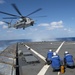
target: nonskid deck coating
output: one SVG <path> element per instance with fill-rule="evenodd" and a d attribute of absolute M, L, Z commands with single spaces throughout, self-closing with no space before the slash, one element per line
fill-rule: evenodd
<path fill-rule="evenodd" d="M 51 49 L 54 51 L 56 51 L 61 44 L 63 42 L 56 41 L 53 41 L 49 42 L 37 42 L 23 43 L 23 45 L 19 44 L 19 49 L 22 50 L 22 48 L 24 52 L 24 47 L 26 49 L 25 45 L 29 46 L 31 48 L 40 54 L 44 57 L 46 58 L 48 50 Z M 22 59 L 19 60 L 20 64 L 19 63 L 20 67 L 20 75 L 38 75 L 38 74 L 45 65 L 45 61 L 44 61 L 34 53 L 31 51 L 30 51 L 38 60 L 39 58 L 40 63 L 27 64 L 23 61 L 20 60 Z M 74 56 L 75 50 L 75 42 L 65 42 L 60 49 L 58 53 L 61 58 L 63 59 L 64 55 L 64 51 L 66 50 L 70 52 L 74 57 L 75 59 L 75 54 Z M 47 70 L 44 75 L 75 75 L 75 70 L 74 72 L 75 69 L 66 68 L 65 73 L 63 74 L 57 73 L 59 72 L 54 72 L 52 71 L 52 67 L 50 66 Z"/>
<path fill-rule="evenodd" d="M 56 41 L 50 41 L 48 42 L 30 42 L 26 43 L 26 42 L 22 44 L 20 43 L 18 43 L 18 50 L 22 50 L 24 52 L 22 53 L 27 52 L 28 52 L 28 51 L 40 61 L 40 63 L 34 63 L 28 64 L 22 59 L 23 57 L 23 55 L 22 55 L 18 57 L 19 59 L 19 69 L 20 75 L 40 75 L 39 73 L 43 67 L 45 70 L 44 66 L 45 68 L 45 61 L 43 60 L 33 52 L 27 49 L 26 46 L 26 45 L 33 49 L 35 51 L 42 55 L 45 59 L 46 58 L 48 50 L 51 49 L 54 51 L 56 51 L 63 41 L 62 42 Z M 70 52 L 73 56 L 75 59 L 75 42 L 73 41 L 71 42 L 64 42 L 64 43 L 60 49 L 58 53 L 61 58 L 63 59 L 64 55 L 64 53 L 66 50 Z M 65 73 L 63 74 L 57 73 L 59 72 L 54 72 L 53 73 L 52 68 L 51 65 L 48 69 L 47 67 L 47 70 L 44 75 L 75 75 L 75 69 L 66 68 Z M 16 44 L 15 44 L 11 46 L 10 46 L 5 49 L 5 51 L 3 51 L 1 55 L 4 56 L 10 57 L 8 56 L 10 56 L 9 52 L 12 53 L 13 53 L 13 59 L 15 56 Z M 41 74 L 42 75 L 43 75 L 43 73 Z"/>

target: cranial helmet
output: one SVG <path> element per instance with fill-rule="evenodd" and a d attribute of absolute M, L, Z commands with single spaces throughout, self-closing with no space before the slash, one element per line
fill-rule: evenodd
<path fill-rule="evenodd" d="M 65 54 L 70 53 L 67 51 L 65 51 Z"/>
<path fill-rule="evenodd" d="M 54 57 L 56 54 L 56 52 L 53 52 Z"/>
<path fill-rule="evenodd" d="M 49 51 L 51 52 L 53 50 L 50 49 Z"/>

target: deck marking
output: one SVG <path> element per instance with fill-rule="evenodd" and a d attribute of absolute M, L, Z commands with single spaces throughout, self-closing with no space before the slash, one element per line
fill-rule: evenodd
<path fill-rule="evenodd" d="M 64 41 L 59 47 L 56 51 L 57 54 L 64 43 L 66 41 Z M 60 72 L 58 72 L 58 75 L 60 75 Z"/>
<path fill-rule="evenodd" d="M 46 62 L 45 57 L 44 57 L 40 54 L 34 50 L 33 49 L 29 49 L 38 56 L 43 60 Z M 25 45 L 28 49 L 30 47 L 26 45 Z"/>
<path fill-rule="evenodd" d="M 56 51 L 57 54 L 64 43 L 66 41 L 62 42 L 61 44 Z"/>
<path fill-rule="evenodd" d="M 44 65 L 43 67 L 37 75 L 45 75 L 46 72 L 50 66 L 51 65 Z M 44 57 L 40 54 L 39 53 L 32 49 L 30 49 L 30 50 L 40 57 L 42 59 L 45 61 L 46 58 Z M 56 53 L 58 53 L 60 49 L 61 48 L 65 41 L 61 43 L 61 44 L 56 51 Z M 28 49 L 30 47 L 26 45 L 25 45 Z M 59 72 L 58 72 L 58 75 L 61 73 Z"/>
<path fill-rule="evenodd" d="M 44 75 L 50 66 L 51 65 L 45 65 L 37 75 Z"/>
<path fill-rule="evenodd" d="M 60 75 L 60 72 L 58 72 L 58 75 Z"/>

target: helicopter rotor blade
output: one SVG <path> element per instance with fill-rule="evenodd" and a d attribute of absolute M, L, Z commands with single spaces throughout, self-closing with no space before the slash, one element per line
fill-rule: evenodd
<path fill-rule="evenodd" d="M 19 16 L 8 13 L 0 11 L 0 13 L 12 16 L 21 17 Z"/>
<path fill-rule="evenodd" d="M 3 20 L 4 23 L 9 24 L 11 23 L 4 21 Z"/>
<path fill-rule="evenodd" d="M 15 4 L 12 4 L 12 5 L 16 11 L 17 11 L 20 16 L 22 16 L 22 15 L 19 10 Z"/>
<path fill-rule="evenodd" d="M 6 18 L 2 18 L 5 19 L 17 19 L 17 17 L 4 17 Z"/>
<path fill-rule="evenodd" d="M 10 25 L 12 23 L 13 19 L 10 21 Z"/>
<path fill-rule="evenodd" d="M 26 16 L 26 17 L 31 15 L 43 9 L 41 8 L 38 9 L 31 13 Z"/>

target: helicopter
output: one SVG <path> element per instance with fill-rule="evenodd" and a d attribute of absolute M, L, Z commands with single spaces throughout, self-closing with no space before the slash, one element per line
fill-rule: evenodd
<path fill-rule="evenodd" d="M 13 17 L 7 17 L 2 19 L 14 19 L 21 18 L 13 25 L 11 25 L 11 22 L 5 22 L 4 20 L 4 22 L 8 24 L 8 28 L 9 28 L 13 27 L 17 29 L 21 28 L 25 29 L 26 27 L 33 26 L 35 24 L 34 20 L 28 17 L 29 16 L 41 10 L 42 10 L 42 8 L 38 8 L 38 9 L 25 16 L 23 16 L 15 4 L 12 4 L 13 7 L 19 15 L 16 15 L 8 13 L 1 11 L 0 12 L 0 13 L 5 14 Z"/>
<path fill-rule="evenodd" d="M 23 19 L 19 19 L 16 23 L 12 25 L 11 22 L 12 24 L 12 20 L 9 22 L 5 21 L 1 21 L 3 22 L 7 24 L 8 24 L 8 28 L 14 28 L 18 29 L 22 28 L 25 29 L 26 27 L 33 26 L 33 24 L 30 20 L 31 23 L 27 22 L 25 23 L 20 21 Z"/>

